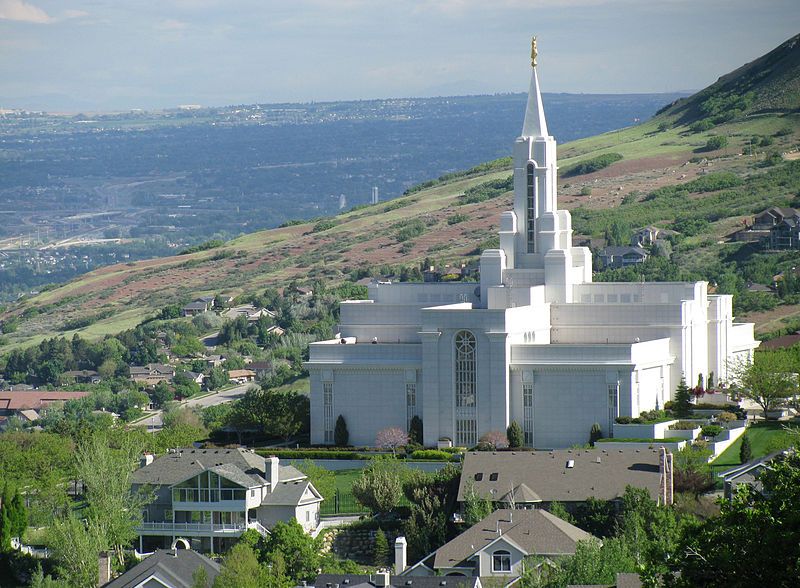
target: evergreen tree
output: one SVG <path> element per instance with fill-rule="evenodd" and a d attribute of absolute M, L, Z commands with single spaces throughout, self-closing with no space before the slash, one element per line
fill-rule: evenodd
<path fill-rule="evenodd" d="M 413 442 L 420 444 L 424 443 L 423 442 L 423 424 L 422 420 L 418 415 L 414 415 L 411 420 L 409 430 L 409 436 Z"/>
<path fill-rule="evenodd" d="M 373 563 L 376 567 L 381 568 L 386 567 L 389 553 L 389 544 L 385 533 L 379 528 L 376 533 L 375 538 L 373 554 Z"/>
<path fill-rule="evenodd" d="M 12 514 L 11 513 L 12 527 L 12 536 L 21 538 L 23 535 L 27 527 L 27 511 L 21 494 L 16 490 L 10 505 Z"/>
<path fill-rule="evenodd" d="M 346 422 L 343 416 L 340 414 L 336 421 L 334 432 L 334 444 L 339 447 L 346 447 L 349 443 L 349 433 Z"/>
<path fill-rule="evenodd" d="M 683 418 L 690 416 L 692 411 L 691 398 L 691 392 L 686 383 L 685 379 L 682 377 L 676 390 L 674 399 L 673 410 L 676 416 Z"/>
<path fill-rule="evenodd" d="M 509 443 L 509 448 L 521 448 L 524 444 L 524 435 L 521 427 L 516 421 L 512 421 L 509 425 L 507 429 L 506 435 Z"/>
<path fill-rule="evenodd" d="M 594 423 L 590 430 L 590 434 L 589 441 L 592 446 L 594 446 L 596 441 L 597 441 L 603 437 L 601 427 L 598 423 Z"/>
<path fill-rule="evenodd" d="M 740 463 L 744 464 L 748 462 L 752 459 L 752 449 L 748 434 L 746 432 L 742 437 L 742 441 L 740 446 L 739 455 Z"/>

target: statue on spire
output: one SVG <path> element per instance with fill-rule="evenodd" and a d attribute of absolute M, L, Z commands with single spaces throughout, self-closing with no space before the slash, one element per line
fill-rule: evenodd
<path fill-rule="evenodd" d="M 531 67 L 537 67 L 537 58 L 538 54 L 537 47 L 537 41 L 536 36 L 533 36 L 531 43 Z"/>

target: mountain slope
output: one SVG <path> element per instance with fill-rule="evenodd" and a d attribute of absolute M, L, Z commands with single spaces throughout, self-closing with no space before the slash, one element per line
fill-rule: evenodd
<path fill-rule="evenodd" d="M 474 260 L 482 248 L 495 246 L 498 214 L 510 206 L 511 194 L 491 183 L 509 178 L 509 160 L 505 159 L 454 175 L 391 202 L 364 207 L 324 220 L 253 233 L 207 251 L 103 268 L 6 309 L 0 320 L 17 327 L 0 341 L 0 351 L 34 343 L 54 334 L 98 337 L 131 327 L 165 305 L 185 301 L 204 293 L 244 293 L 273 285 L 281 287 L 292 281 L 339 281 L 368 272 L 382 274 L 382 266 L 416 266 L 427 258 L 450 261 Z M 796 37 L 762 58 L 733 72 L 694 96 L 663 111 L 658 117 L 641 125 L 569 143 L 560 147 L 561 169 L 608 152 L 621 154 L 623 159 L 597 172 L 559 180 L 559 206 L 573 210 L 574 230 L 597 238 L 616 223 L 635 226 L 679 220 L 704 223 L 702 233 L 687 236 L 674 258 L 681 267 L 701 269 L 725 262 L 737 252 L 722 239 L 752 213 L 771 205 L 797 205 L 793 199 L 800 191 L 800 163 L 776 164 L 782 156 L 794 159 L 800 139 L 800 99 L 797 94 L 798 41 Z M 758 116 L 735 111 L 707 129 L 696 129 L 691 113 L 716 96 L 730 96 L 737 87 L 753 92 L 748 108 Z M 711 172 L 730 172 L 743 180 L 729 189 L 683 190 L 681 198 L 661 202 L 662 189 L 705 177 Z M 710 138 L 723 135 L 729 144 L 709 152 L 706 147 Z M 777 169 L 778 182 L 768 181 Z"/>

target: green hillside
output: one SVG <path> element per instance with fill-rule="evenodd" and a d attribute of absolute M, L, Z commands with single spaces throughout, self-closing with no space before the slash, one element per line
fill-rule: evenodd
<path fill-rule="evenodd" d="M 746 293 L 747 282 L 770 284 L 774 275 L 796 264 L 796 254 L 767 254 L 725 238 L 753 214 L 769 206 L 800 206 L 800 97 L 797 93 L 799 48 L 796 37 L 763 57 L 727 75 L 694 96 L 673 105 L 647 123 L 558 146 L 561 171 L 572 170 L 559 181 L 559 206 L 572 210 L 575 234 L 624 242 L 632 228 L 652 224 L 678 231 L 670 259 L 656 258 L 636 274 L 599 273 L 595 279 L 705 279 L 720 283 L 720 290 L 737 294 L 737 316 L 747 309 L 762 331 L 781 329 L 800 314 L 793 294 L 771 302 Z M 321 281 L 336 283 L 373 275 L 413 276 L 424 261 L 463 263 L 476 259 L 482 248 L 495 246 L 499 213 L 510 206 L 510 159 L 503 159 L 432 181 L 391 202 L 359 208 L 336 216 L 254 233 L 210 249 L 176 256 L 103 268 L 6 308 L 0 315 L 4 332 L 0 337 L 0 352 L 34 343 L 55 335 L 72 337 L 75 332 L 94 339 L 132 327 L 168 304 L 183 303 L 203 293 L 249 294 L 271 286 Z M 744 108 L 733 98 L 742 91 L 749 97 Z M 696 125 L 713 113 L 711 125 Z"/>

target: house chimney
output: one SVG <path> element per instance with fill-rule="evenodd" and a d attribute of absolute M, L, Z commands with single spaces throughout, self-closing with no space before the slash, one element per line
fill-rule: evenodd
<path fill-rule="evenodd" d="M 270 484 L 270 492 L 274 491 L 279 481 L 279 458 L 275 456 L 272 456 L 265 458 L 265 472 L 267 480 Z"/>
<path fill-rule="evenodd" d="M 396 537 L 395 544 L 395 575 L 399 575 L 403 573 L 407 566 L 407 542 L 404 536 Z"/>
<path fill-rule="evenodd" d="M 110 582 L 111 578 L 111 560 L 108 551 L 100 551 L 98 559 L 98 569 L 99 573 L 98 580 L 98 586 L 101 587 Z"/>

